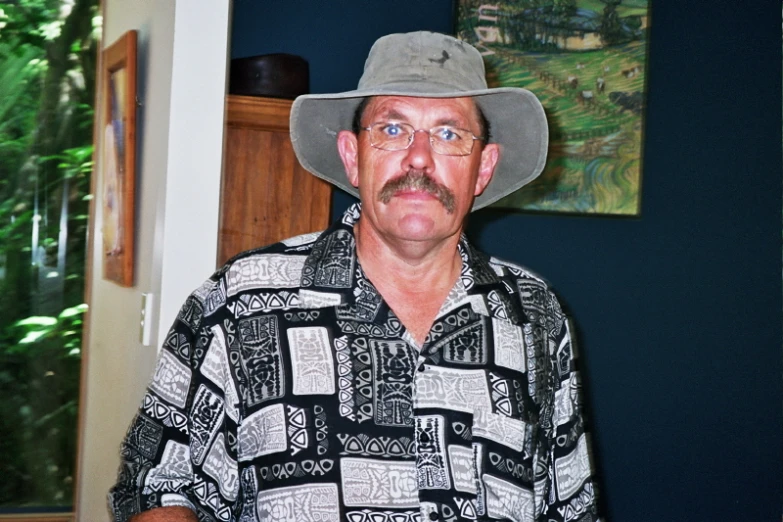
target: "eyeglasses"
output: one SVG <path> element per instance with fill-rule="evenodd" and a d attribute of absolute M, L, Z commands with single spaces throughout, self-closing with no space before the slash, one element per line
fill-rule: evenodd
<path fill-rule="evenodd" d="M 377 122 L 368 127 L 360 129 L 368 131 L 371 145 L 378 149 L 389 151 L 398 151 L 408 149 L 413 142 L 416 132 L 426 132 L 429 136 L 429 141 L 433 151 L 437 154 L 451 156 L 465 156 L 471 154 L 474 142 L 485 138 L 476 136 L 469 130 L 448 126 L 437 126 L 430 129 L 415 129 L 411 124 L 394 122 Z"/>

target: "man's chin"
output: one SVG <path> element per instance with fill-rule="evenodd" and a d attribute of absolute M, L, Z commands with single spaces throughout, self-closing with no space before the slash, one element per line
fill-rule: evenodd
<path fill-rule="evenodd" d="M 432 239 L 437 232 L 436 230 L 438 225 L 441 220 L 438 215 L 431 212 L 418 212 L 414 211 L 403 214 L 397 221 L 397 233 L 399 237 L 411 241 L 426 241 Z"/>

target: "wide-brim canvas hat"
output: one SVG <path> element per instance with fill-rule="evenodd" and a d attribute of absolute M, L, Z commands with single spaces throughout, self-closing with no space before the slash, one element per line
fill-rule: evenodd
<path fill-rule="evenodd" d="M 408 96 L 437 98 L 458 97 L 473 97 L 490 124 L 492 143 L 500 144 L 500 157 L 492 180 L 483 193 L 474 200 L 473 210 L 484 207 L 517 190 L 537 177 L 544 168 L 548 143 L 548 127 L 542 105 L 533 93 L 525 89 L 511 87 L 487 88 L 483 59 L 477 49 L 465 42 L 444 34 L 422 31 L 410 33 L 387 35 L 377 40 L 370 51 L 357 89 L 340 93 L 303 95 L 294 100 L 290 117 L 291 138 L 294 150 L 301 165 L 315 175 L 356 196 L 359 191 L 349 183 L 335 141 L 340 130 L 351 130 L 355 110 L 366 96 Z"/>

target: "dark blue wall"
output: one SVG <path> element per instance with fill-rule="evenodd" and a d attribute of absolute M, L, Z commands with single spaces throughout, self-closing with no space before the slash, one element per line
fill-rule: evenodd
<path fill-rule="evenodd" d="M 604 513 L 612 522 L 683 521 L 779 521 L 783 504 L 783 411 L 781 336 L 781 7 L 779 1 L 653 0 L 650 40 L 642 216 L 629 219 L 520 214 L 508 215 L 485 210 L 473 217 L 469 232 L 485 251 L 526 265 L 549 279 L 575 319 L 578 332 L 596 457 L 604 494 Z M 354 89 L 371 43 L 382 34 L 420 29 L 452 32 L 453 0 L 235 0 L 232 57 L 283 51 L 304 56 L 311 65 L 311 92 L 333 92 Z M 335 212 L 341 212 L 353 199 L 340 192 L 334 199 Z"/>

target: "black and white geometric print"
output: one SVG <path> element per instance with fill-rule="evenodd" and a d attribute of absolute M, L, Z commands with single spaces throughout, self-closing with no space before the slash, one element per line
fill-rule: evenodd
<path fill-rule="evenodd" d="M 543 280 L 520 267 L 484 256 L 462 238 L 459 247 L 463 262 L 461 276 L 444 303 L 423 345 L 418 346 L 363 272 L 357 260 L 353 229 L 362 209 L 356 204 L 329 231 L 301 236 L 237 256 L 192 294 L 181 310 L 161 352 L 151 384 L 122 445 L 122 466 L 109 498 L 116 521 L 124 521 L 141 510 L 164 506 L 187 506 L 203 521 L 280 522 L 324 522 L 529 521 L 596 522 L 595 493 L 580 400 L 581 388 L 575 368 L 567 320 L 556 299 Z"/>

